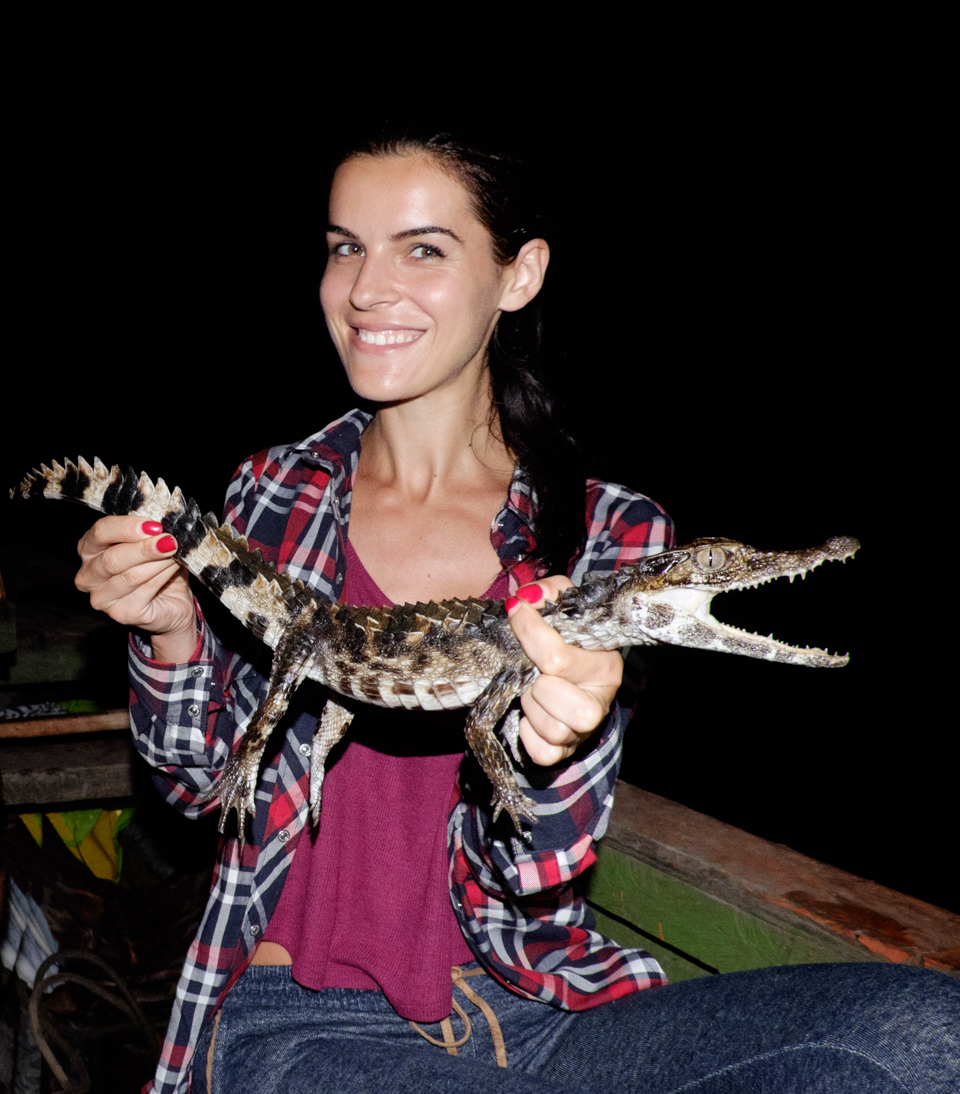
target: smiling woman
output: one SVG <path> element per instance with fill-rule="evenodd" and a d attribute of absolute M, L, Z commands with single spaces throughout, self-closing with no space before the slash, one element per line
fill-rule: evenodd
<path fill-rule="evenodd" d="M 497 264 L 488 232 L 474 214 L 468 191 L 428 155 L 355 156 L 337 169 L 330 194 L 329 258 L 319 293 L 327 324 L 354 391 L 382 408 L 366 431 L 352 499 L 350 539 L 393 602 L 483 594 L 501 567 L 488 533 L 509 487 L 515 464 L 491 412 L 493 401 L 486 349 L 502 312 L 519 310 L 539 293 L 550 252 L 542 238 L 526 242 L 510 264 Z M 436 440 L 441 423 L 448 423 L 452 451 L 443 455 L 446 474 L 437 474 Z"/>
<path fill-rule="evenodd" d="M 508 1080 L 512 1090 L 724 1091 L 754 1089 L 943 1090 L 951 1065 L 941 1036 L 957 991 L 946 979 L 908 968 L 777 970 L 668 987 L 654 958 L 601 936 L 576 886 L 607 826 L 628 712 L 615 701 L 623 669 L 619 654 L 567 646 L 533 609 L 588 573 L 606 573 L 673 545 L 672 523 L 656 503 L 622 486 L 583 478 L 575 446 L 557 421 L 537 343 L 536 306 L 550 256 L 512 158 L 451 133 L 406 132 L 358 144 L 340 158 L 331 184 L 321 305 L 351 385 L 375 412 L 351 411 L 301 442 L 272 447 L 245 460 L 227 491 L 226 518 L 263 556 L 333 601 L 375 607 L 467 596 L 505 597 L 511 625 L 539 674 L 523 697 L 517 776 L 538 823 L 521 834 L 491 816 L 489 786 L 464 752 L 461 716 L 341 706 L 324 715 L 324 695 L 309 696 L 281 722 L 282 742 L 265 762 L 248 839 L 226 838 L 206 915 L 184 969 L 154 1089 L 168 1094 L 196 1091 L 485 1091 Z M 262 701 L 268 683 L 253 664 L 223 647 L 196 609 L 169 534 L 135 517 L 107 517 L 83 537 L 78 584 L 98 607 L 137 629 L 130 651 L 135 741 L 170 802 L 192 817 L 215 808 L 217 780 Z M 335 744 L 353 719 L 350 735 L 329 753 L 319 831 L 309 829 L 310 750 Z M 902 1015 L 933 1033 L 914 1037 Z M 493 1036 L 470 1035 L 482 1018 Z"/>

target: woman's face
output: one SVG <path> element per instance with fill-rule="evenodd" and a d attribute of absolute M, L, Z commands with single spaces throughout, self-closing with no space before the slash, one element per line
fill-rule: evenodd
<path fill-rule="evenodd" d="M 487 344 L 498 319 L 510 267 L 502 267 L 493 260 L 490 235 L 474 214 L 466 190 L 423 154 L 357 157 L 339 166 L 330 194 L 327 264 L 319 292 L 328 327 L 356 394 L 379 403 L 409 400 L 456 384 L 474 384 L 485 362 Z"/>

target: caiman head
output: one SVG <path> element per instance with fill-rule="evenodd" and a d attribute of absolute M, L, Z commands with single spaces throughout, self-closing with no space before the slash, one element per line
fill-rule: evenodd
<path fill-rule="evenodd" d="M 720 592 L 754 587 L 781 577 L 802 576 L 826 561 L 848 559 L 860 548 L 857 540 L 849 537 L 833 537 L 819 548 L 782 552 L 765 552 L 735 541 L 718 538 L 702 538 L 684 546 L 642 560 L 638 566 L 627 568 L 613 596 L 614 613 L 623 629 L 638 645 L 659 642 L 732 653 L 779 662 L 818 667 L 840 667 L 847 663 L 849 655 L 833 655 L 823 649 L 791 647 L 772 638 L 745 632 L 715 619 L 710 612 L 710 600 Z"/>

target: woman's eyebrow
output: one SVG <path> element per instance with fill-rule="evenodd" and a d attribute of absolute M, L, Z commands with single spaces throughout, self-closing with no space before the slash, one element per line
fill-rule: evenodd
<path fill-rule="evenodd" d="M 425 226 L 406 230 L 395 233 L 390 237 L 391 241 L 397 242 L 406 239 L 431 234 L 442 234 L 450 237 L 463 245 L 463 240 L 451 230 L 438 226 Z M 353 232 L 336 224 L 329 224 L 326 230 L 328 234 L 335 234 L 359 242 L 359 237 Z"/>
<path fill-rule="evenodd" d="M 459 243 L 463 245 L 463 240 L 450 230 L 439 226 L 426 226 L 402 231 L 394 234 L 390 237 L 392 241 L 400 241 L 404 239 L 431 234 L 442 234 L 451 237 Z"/>

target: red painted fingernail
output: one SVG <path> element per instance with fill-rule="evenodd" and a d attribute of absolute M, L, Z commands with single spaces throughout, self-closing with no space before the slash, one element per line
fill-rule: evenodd
<path fill-rule="evenodd" d="M 141 531 L 146 535 L 151 536 L 160 534 L 163 530 L 162 524 L 157 521 L 144 521 L 141 525 Z"/>
<path fill-rule="evenodd" d="M 543 589 L 537 584 L 532 584 L 521 587 L 517 590 L 516 595 L 529 603 L 535 603 L 544 598 Z"/>
<path fill-rule="evenodd" d="M 506 599 L 504 604 L 505 610 L 508 615 L 514 611 L 519 606 L 520 602 L 515 596 L 511 596 Z"/>
<path fill-rule="evenodd" d="M 166 554 L 176 550 L 176 540 L 170 535 L 166 535 L 157 541 L 156 547 L 158 552 Z"/>

